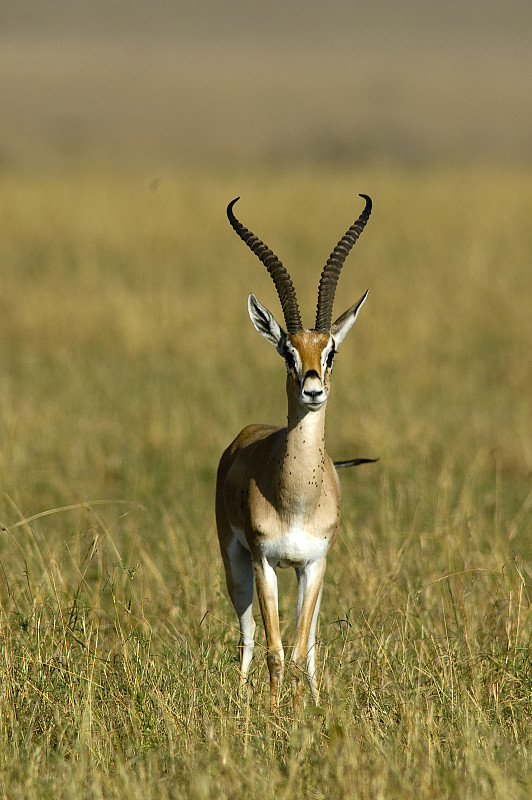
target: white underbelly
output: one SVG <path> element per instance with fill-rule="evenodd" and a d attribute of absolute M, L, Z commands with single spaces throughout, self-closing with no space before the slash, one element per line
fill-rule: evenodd
<path fill-rule="evenodd" d="M 310 536 L 305 529 L 294 525 L 286 534 L 277 538 L 269 539 L 260 537 L 259 550 L 261 556 L 267 559 L 272 566 L 287 567 L 296 567 L 321 560 L 327 553 L 329 546 L 329 540 L 324 537 Z M 242 531 L 233 527 L 234 533 L 240 544 L 249 551 L 249 546 Z"/>
<path fill-rule="evenodd" d="M 303 529 L 294 527 L 283 536 L 277 539 L 261 542 L 261 553 L 272 565 L 276 564 L 281 567 L 300 566 L 321 560 L 326 555 L 329 545 L 328 538 L 311 536 Z"/>

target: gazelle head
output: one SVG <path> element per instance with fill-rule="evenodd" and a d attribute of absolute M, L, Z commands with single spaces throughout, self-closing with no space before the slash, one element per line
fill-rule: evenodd
<path fill-rule="evenodd" d="M 283 310 L 286 332 L 277 322 L 271 312 L 258 301 L 252 293 L 248 297 L 248 308 L 251 319 L 257 331 L 271 343 L 285 360 L 287 371 L 287 391 L 308 411 L 318 411 L 327 401 L 334 356 L 338 347 L 354 323 L 368 292 L 331 325 L 334 296 L 341 269 L 349 252 L 367 223 L 372 209 L 372 202 L 368 195 L 360 195 L 366 202 L 363 212 L 338 243 L 330 255 L 322 272 L 319 284 L 315 327 L 311 330 L 303 328 L 294 287 L 289 274 L 281 262 L 267 246 L 235 218 L 233 208 L 239 197 L 232 201 L 227 208 L 228 219 L 236 232 L 265 265 L 274 282 Z"/>

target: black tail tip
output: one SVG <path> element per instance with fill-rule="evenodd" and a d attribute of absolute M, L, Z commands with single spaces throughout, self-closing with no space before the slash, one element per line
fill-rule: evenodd
<path fill-rule="evenodd" d="M 335 461 L 334 465 L 336 469 L 345 468 L 349 467 L 356 466 L 367 463 L 375 463 L 380 459 L 357 458 L 343 461 Z"/>

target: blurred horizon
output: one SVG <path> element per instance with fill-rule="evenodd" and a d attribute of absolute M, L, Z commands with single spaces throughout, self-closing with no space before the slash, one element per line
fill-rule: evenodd
<path fill-rule="evenodd" d="M 3 112 L 0 133 L 0 165 L 96 163 L 124 165 L 207 164 L 314 162 L 321 163 L 395 163 L 409 166 L 477 162 L 525 165 L 532 163 L 532 49 L 530 45 L 532 4 L 523 0 L 506 3 L 451 0 L 444 5 L 418 0 L 377 0 L 372 4 L 334 0 L 283 3 L 273 0 L 184 3 L 162 0 L 154 5 L 141 0 L 84 3 L 61 0 L 6 0 L 0 10 L 0 100 Z"/>

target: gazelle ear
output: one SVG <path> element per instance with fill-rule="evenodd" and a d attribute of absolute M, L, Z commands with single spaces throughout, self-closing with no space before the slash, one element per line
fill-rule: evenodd
<path fill-rule="evenodd" d="M 251 320 L 256 330 L 274 346 L 279 353 L 283 354 L 283 348 L 286 337 L 286 334 L 277 322 L 269 310 L 260 303 L 252 293 L 248 298 L 248 309 Z"/>
<path fill-rule="evenodd" d="M 331 327 L 331 332 L 336 348 L 343 340 L 355 321 L 359 311 L 366 299 L 368 294 L 369 289 L 357 303 L 352 306 L 337 319 Z"/>

